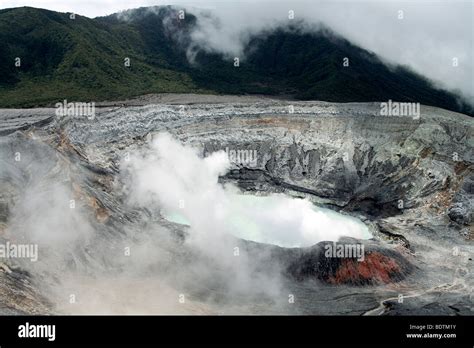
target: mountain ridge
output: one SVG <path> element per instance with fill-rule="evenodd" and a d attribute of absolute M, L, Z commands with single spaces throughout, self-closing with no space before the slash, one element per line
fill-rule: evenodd
<path fill-rule="evenodd" d="M 29 107 L 49 105 L 62 100 L 92 101 L 114 100 L 155 93 L 188 93 L 287 95 L 299 100 L 321 100 L 333 102 L 367 102 L 393 100 L 404 102 L 417 102 L 471 115 L 474 113 L 472 108 L 453 93 L 436 88 L 425 78 L 402 66 L 389 67 L 374 54 L 355 45 L 326 28 L 314 33 L 303 32 L 297 25 L 280 27 L 271 32 L 253 35 L 245 50 L 245 58 L 237 68 L 220 54 L 197 50 L 193 64 L 188 61 L 186 50 L 191 41 L 190 34 L 199 19 L 191 13 L 186 13 L 186 20 L 179 20 L 177 16 L 178 9 L 170 6 L 145 7 L 93 19 L 77 15 L 71 20 L 69 14 L 27 7 L 0 10 L 0 41 L 5 44 L 0 53 L 0 60 L 12 63 L 0 66 L 0 107 Z M 342 65 L 344 57 L 350 58 L 349 68 Z M 14 67 L 16 57 L 21 58 L 21 67 Z M 129 68 L 123 63 L 126 58 L 131 59 Z"/>

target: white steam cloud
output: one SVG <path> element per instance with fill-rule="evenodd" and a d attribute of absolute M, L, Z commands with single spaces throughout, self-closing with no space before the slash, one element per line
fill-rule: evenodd
<path fill-rule="evenodd" d="M 165 132 L 155 138 L 146 152 L 134 154 L 126 165 L 132 177 L 131 193 L 134 203 L 162 210 L 166 217 L 189 224 L 191 229 L 190 242 L 195 243 L 207 249 L 212 248 L 229 234 L 245 239 L 288 247 L 299 247 L 310 246 L 322 241 L 337 241 L 342 235 L 361 239 L 370 237 L 367 227 L 361 222 L 327 210 L 315 208 L 312 203 L 306 200 L 289 198 L 283 195 L 274 195 L 263 197 L 243 195 L 232 185 L 220 185 L 217 179 L 231 166 L 225 151 L 216 152 L 205 158 L 200 158 L 196 150 L 182 145 Z"/>
<path fill-rule="evenodd" d="M 41 143 L 33 143 L 22 151 L 22 160 L 15 163 L 9 152 L 9 146 L 0 147 L 0 157 L 5 160 L 0 168 L 0 177 L 7 182 L 14 181 L 14 198 L 9 206 L 8 224 L 0 230 L 0 243 L 38 244 L 38 257 L 36 263 L 26 259 L 8 259 L 8 266 L 14 269 L 20 268 L 34 275 L 35 285 L 50 303 L 53 313 L 100 314 L 175 314 L 254 313 L 252 301 L 247 305 L 237 302 L 243 297 L 263 296 L 275 302 L 279 299 L 286 299 L 281 292 L 279 265 L 268 265 L 263 262 L 268 256 L 264 249 L 255 256 L 249 256 L 243 249 L 238 258 L 233 255 L 234 248 L 239 244 L 236 238 L 227 238 L 213 223 L 219 220 L 219 211 L 214 210 L 213 200 L 220 199 L 215 180 L 228 166 L 227 158 L 221 153 L 204 160 L 194 157 L 194 152 L 165 136 L 159 139 L 167 148 L 160 147 L 160 152 L 144 152 L 149 160 L 163 153 L 166 165 L 155 172 L 156 162 L 141 162 L 133 157 L 131 163 L 142 183 L 122 181 L 134 190 L 137 203 L 145 204 L 161 197 L 161 205 L 170 207 L 184 194 L 188 194 L 187 204 L 200 205 L 194 214 L 188 215 L 198 229 L 209 233 L 191 236 L 189 244 L 183 244 L 179 236 L 183 228 L 174 230 L 155 221 L 141 209 L 139 215 L 132 222 L 121 218 L 119 223 L 108 224 L 98 220 L 92 202 L 95 193 L 87 191 L 90 174 L 69 163 L 63 156 L 55 156 L 49 147 Z M 221 190 L 221 199 L 226 199 L 225 191 Z M 206 204 L 210 211 L 200 216 L 205 210 Z"/>
<path fill-rule="evenodd" d="M 366 227 L 356 220 L 316 208 L 308 201 L 276 195 L 261 197 L 241 195 L 235 186 L 218 184 L 218 179 L 231 165 L 225 152 L 215 153 L 206 158 L 199 157 L 196 149 L 182 145 L 168 134 L 160 134 L 151 144 L 132 153 L 129 162 L 124 162 L 118 184 L 125 184 L 132 206 L 116 202 L 118 209 L 139 214 L 131 220 L 110 216 L 111 224 L 105 223 L 96 216 L 93 187 L 87 185 L 91 174 L 70 163 L 62 156 L 55 156 L 49 147 L 37 142 L 22 150 L 22 162 L 14 162 L 9 155 L 2 156 L 10 161 L 0 168 L 0 177 L 19 179 L 6 228 L 0 239 L 16 243 L 38 243 L 38 262 L 25 259 L 8 261 L 11 267 L 24 269 L 34 275 L 35 285 L 50 302 L 54 313 L 107 314 L 176 314 L 247 313 L 279 311 L 287 304 L 288 290 L 286 280 L 282 275 L 285 265 L 274 259 L 274 247 L 246 243 L 236 237 L 286 246 L 308 246 L 322 240 L 336 240 L 343 235 L 359 238 L 368 238 Z M 154 219 L 160 209 L 168 214 L 177 213 L 191 225 L 188 229 Z M 255 309 L 255 303 L 266 303 L 265 308 Z M 184 241 L 180 237 L 185 230 L 189 230 Z M 4 146 L 7 155 L 9 147 Z"/>

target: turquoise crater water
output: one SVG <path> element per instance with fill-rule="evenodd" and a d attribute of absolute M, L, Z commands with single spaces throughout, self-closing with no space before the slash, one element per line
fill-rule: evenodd
<path fill-rule="evenodd" d="M 368 239 L 372 237 L 368 228 L 363 222 L 356 218 L 314 205 L 308 200 L 289 197 L 282 194 L 276 194 L 264 196 L 233 194 L 227 203 L 225 217 L 222 222 L 224 232 L 246 240 L 277 245 L 283 247 L 305 247 L 313 245 L 321 241 L 337 241 L 340 237 L 345 236 L 361 239 Z M 186 213 L 178 209 L 174 211 L 162 211 L 162 215 L 168 220 L 177 223 L 188 225 L 192 228 L 192 224 L 186 217 Z M 204 214 L 201 219 L 211 218 L 212 214 L 208 217 Z"/>

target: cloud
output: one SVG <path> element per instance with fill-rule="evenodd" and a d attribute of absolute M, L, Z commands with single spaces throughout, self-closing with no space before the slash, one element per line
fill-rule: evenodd
<path fill-rule="evenodd" d="M 305 31 L 317 30 L 322 23 L 355 44 L 375 53 L 388 63 L 405 65 L 432 80 L 437 86 L 453 90 L 459 90 L 467 99 L 474 98 L 474 80 L 473 3 L 457 1 L 453 2 L 443 1 L 432 2 L 426 1 L 407 2 L 387 1 L 337 1 L 333 2 L 323 1 L 272 2 L 260 1 L 251 3 L 218 4 L 211 10 L 189 10 L 193 13 L 198 13 L 198 28 L 192 33 L 193 43 L 207 51 L 219 52 L 228 57 L 242 57 L 244 47 L 252 34 L 260 33 L 291 22 L 301 20 L 306 24 Z M 295 19 L 289 19 L 291 10 Z"/>
<path fill-rule="evenodd" d="M 250 34 L 270 29 L 279 23 L 288 21 L 288 11 L 293 10 L 296 20 L 302 19 L 311 24 L 322 22 L 354 43 L 377 54 L 386 61 L 409 66 L 415 71 L 433 80 L 439 86 L 453 90 L 459 90 L 467 99 L 474 99 L 474 58 L 473 29 L 474 5 L 471 1 L 436 1 L 420 0 L 408 2 L 404 1 L 324 1 L 305 0 L 297 1 L 241 1 L 235 2 L 198 0 L 194 1 L 174 0 L 170 2 L 147 0 L 81 0 L 64 2 L 56 0 L 4 0 L 0 7 L 32 6 L 66 12 L 71 11 L 91 17 L 109 14 L 123 10 L 143 6 L 176 5 L 201 14 L 198 29 L 192 35 L 195 45 L 204 49 L 219 52 L 229 56 L 241 56 L 243 46 L 248 40 Z M 452 66 L 456 60 L 459 66 Z"/>

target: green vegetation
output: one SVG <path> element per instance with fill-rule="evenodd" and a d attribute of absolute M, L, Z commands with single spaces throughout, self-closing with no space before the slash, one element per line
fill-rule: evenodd
<path fill-rule="evenodd" d="M 0 52 L 0 100 L 0 107 L 25 107 L 43 105 L 64 99 L 73 100 L 101 100 L 122 98 L 156 92 L 196 92 L 200 90 L 186 73 L 170 69 L 170 65 L 152 61 L 145 53 L 145 42 L 136 29 L 124 23 L 108 23 L 79 16 L 72 20 L 65 14 L 29 8 L 19 8 L 0 11 L 0 40 L 3 46 Z M 15 57 L 21 57 L 21 67 L 15 67 Z M 131 63 L 129 67 L 125 66 L 125 58 L 129 58 Z"/>
<path fill-rule="evenodd" d="M 178 20 L 176 11 L 169 7 L 130 10 L 123 14 L 129 17 L 126 22 L 115 15 L 91 19 L 80 16 L 70 19 L 68 14 L 25 7 L 0 11 L 0 107 L 27 107 L 47 105 L 64 99 L 82 101 L 115 100 L 150 93 L 173 92 L 289 95 L 299 99 L 313 99 L 339 102 L 396 100 L 418 102 L 473 115 L 472 108 L 459 102 L 455 95 L 435 88 L 425 79 L 403 67 L 388 67 L 374 55 L 355 46 L 326 29 L 314 34 L 302 33 L 295 26 L 278 30 L 266 35 L 254 37 L 248 46 L 245 57 L 238 68 L 218 54 L 198 52 L 192 65 L 186 59 L 186 48 L 190 41 L 189 34 L 197 19 L 188 13 L 184 21 Z M 15 57 L 21 57 L 21 67 L 15 67 Z M 349 57 L 349 68 L 342 65 L 344 57 Z M 126 57 L 131 61 L 129 68 L 124 64 Z"/>

